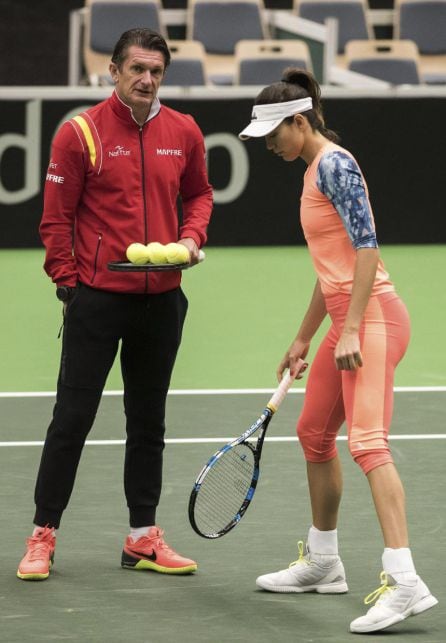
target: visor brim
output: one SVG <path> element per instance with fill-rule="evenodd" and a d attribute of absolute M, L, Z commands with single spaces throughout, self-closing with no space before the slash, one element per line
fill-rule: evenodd
<path fill-rule="evenodd" d="M 279 126 L 285 118 L 285 117 L 273 120 L 261 120 L 263 121 L 256 120 L 251 122 L 245 129 L 240 132 L 238 136 L 240 140 L 247 140 L 251 138 L 256 138 L 266 136 Z"/>

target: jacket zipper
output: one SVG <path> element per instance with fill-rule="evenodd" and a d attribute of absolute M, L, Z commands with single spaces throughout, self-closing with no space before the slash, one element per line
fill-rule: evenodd
<path fill-rule="evenodd" d="M 144 228 L 144 232 L 145 238 L 144 243 L 147 244 L 149 240 L 148 237 L 148 230 L 147 207 L 146 200 L 145 177 L 145 159 L 143 143 L 143 127 L 139 126 L 139 139 L 141 155 L 141 176 L 142 184 L 143 206 Z M 149 283 L 148 274 L 146 271 L 145 276 L 145 289 L 147 293 L 149 289 Z"/>
<path fill-rule="evenodd" d="M 95 279 L 97 271 L 97 267 L 100 248 L 102 241 L 102 233 L 99 233 L 98 238 L 95 255 L 94 259 L 93 274 L 91 279 L 91 283 L 93 283 Z"/>

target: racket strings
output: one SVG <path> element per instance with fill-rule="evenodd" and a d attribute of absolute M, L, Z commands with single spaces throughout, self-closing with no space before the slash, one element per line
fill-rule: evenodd
<path fill-rule="evenodd" d="M 208 471 L 201 484 L 200 489 L 196 497 L 194 512 L 195 522 L 201 532 L 207 534 L 220 533 L 237 516 L 250 489 L 255 469 L 254 453 L 250 447 L 245 444 L 239 444 L 225 452 Z"/>

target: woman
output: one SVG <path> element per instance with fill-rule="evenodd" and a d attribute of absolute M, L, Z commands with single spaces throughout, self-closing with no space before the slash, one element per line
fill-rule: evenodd
<path fill-rule="evenodd" d="M 325 127 L 320 100 L 320 89 L 312 74 L 289 67 L 281 81 L 265 88 L 256 99 L 251 122 L 239 135 L 242 140 L 265 136 L 267 148 L 287 162 L 302 158 L 307 164 L 301 201 L 301 222 L 317 276 L 312 299 L 295 338 L 279 365 L 277 373 L 279 379 L 287 367 L 295 377 L 297 360 L 307 356 L 312 338 L 328 312 L 332 324 L 314 359 L 309 376 L 303 409 L 296 428 L 306 459 L 313 523 L 308 533 L 306 553 L 299 542 L 300 558 L 287 569 L 260 576 L 256 584 L 265 591 L 341 593 L 348 591 L 343 565 L 338 554 L 337 521 L 342 489 L 342 473 L 336 446 L 336 436 L 343 422 L 347 423 L 349 449 L 353 458 L 367 476 L 384 539 L 383 568 L 380 588 L 367 597 L 366 604 L 378 599 L 366 614 L 350 623 L 350 631 L 357 633 L 378 631 L 432 607 L 438 602 L 416 573 L 408 542 L 404 492 L 388 446 L 388 432 L 392 415 L 394 369 L 404 354 L 409 340 L 410 324 L 406 308 L 397 294 L 380 258 L 372 213 L 364 178 L 353 156 L 337 144 L 337 135 Z"/>

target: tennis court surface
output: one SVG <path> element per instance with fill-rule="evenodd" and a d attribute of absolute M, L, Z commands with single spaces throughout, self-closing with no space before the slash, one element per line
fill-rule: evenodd
<path fill-rule="evenodd" d="M 54 401 L 54 396 L 0 397 L 2 424 L 0 438 L 2 529 L 1 640 L 7 642 L 29 641 L 202 642 L 247 641 L 308 642 L 380 641 L 387 636 L 415 643 L 445 643 L 444 529 L 446 516 L 444 501 L 444 458 L 446 433 L 444 427 L 445 390 L 397 392 L 392 449 L 406 488 L 413 549 L 417 567 L 441 605 L 380 635 L 349 635 L 348 622 L 363 611 L 362 598 L 379 584 L 381 538 L 371 505 L 366 479 L 348 456 L 343 434 L 338 444 L 344 465 L 345 491 L 339 528 L 341 549 L 351 592 L 339 596 L 271 594 L 255 590 L 255 577 L 261 573 L 277 570 L 297 558 L 296 540 L 305 537 L 310 520 L 303 458 L 293 428 L 303 399 L 300 391 L 291 392 L 272 421 L 263 455 L 261 476 L 257 493 L 243 521 L 229 534 L 216 542 L 202 539 L 191 530 L 187 516 L 187 503 L 193 480 L 207 457 L 223 442 L 251 423 L 270 396 L 264 392 L 254 393 L 171 394 L 168 399 L 168 442 L 165 453 L 165 482 L 158 518 L 166 533 L 167 541 L 179 551 L 198 560 L 200 569 L 194 576 L 176 577 L 120 569 L 120 555 L 127 522 L 122 486 L 123 440 L 122 402 L 119 395 L 105 395 L 82 460 L 74 493 L 59 533 L 54 570 L 45 583 L 20 582 L 15 576 L 16 566 L 24 550 L 24 540 L 31 528 L 33 487 L 41 449 L 35 426 L 46 426 Z"/>
<path fill-rule="evenodd" d="M 0 403 L 1 529 L 0 642 L 72 641 L 82 643 L 272 643 L 343 643 L 350 641 L 420 643 L 446 643 L 445 527 L 446 383 L 444 333 L 446 325 L 445 246 L 383 247 L 383 258 L 411 313 L 413 333 L 408 353 L 398 369 L 395 416 L 391 432 L 391 447 L 406 489 L 412 548 L 417 568 L 440 603 L 436 608 L 378 635 L 359 636 L 348 633 L 349 621 L 364 612 L 363 597 L 378 586 L 382 542 L 365 477 L 349 457 L 345 440 L 338 441 L 344 467 L 345 489 L 339 526 L 340 546 L 351 592 L 338 596 L 271 594 L 255 590 L 256 576 L 280 569 L 298 557 L 296 540 L 305 539 L 310 520 L 304 461 L 295 436 L 295 422 L 302 404 L 304 379 L 293 388 L 270 425 L 262 457 L 261 476 L 254 500 L 242 522 L 228 535 L 216 541 L 203 540 L 192 531 L 187 519 L 187 504 L 194 479 L 206 460 L 228 438 L 237 436 L 252 423 L 270 397 L 276 366 L 293 336 L 313 290 L 314 274 L 306 248 L 208 248 L 204 264 L 186 272 L 183 285 L 191 305 L 168 401 L 164 486 L 157 519 L 170 545 L 199 562 L 198 573 L 184 578 L 120 569 L 120 555 L 128 524 L 122 481 L 124 425 L 121 395 L 112 393 L 123 385 L 117 367 L 111 372 L 95 425 L 83 454 L 72 499 L 59 531 L 55 563 L 50 579 L 42 583 L 22 582 L 14 575 L 32 527 L 34 485 L 43 439 L 53 406 L 60 347 L 61 306 L 54 298 L 54 288 L 42 271 L 42 250 L 0 251 L 2 314 L 0 318 Z"/>

